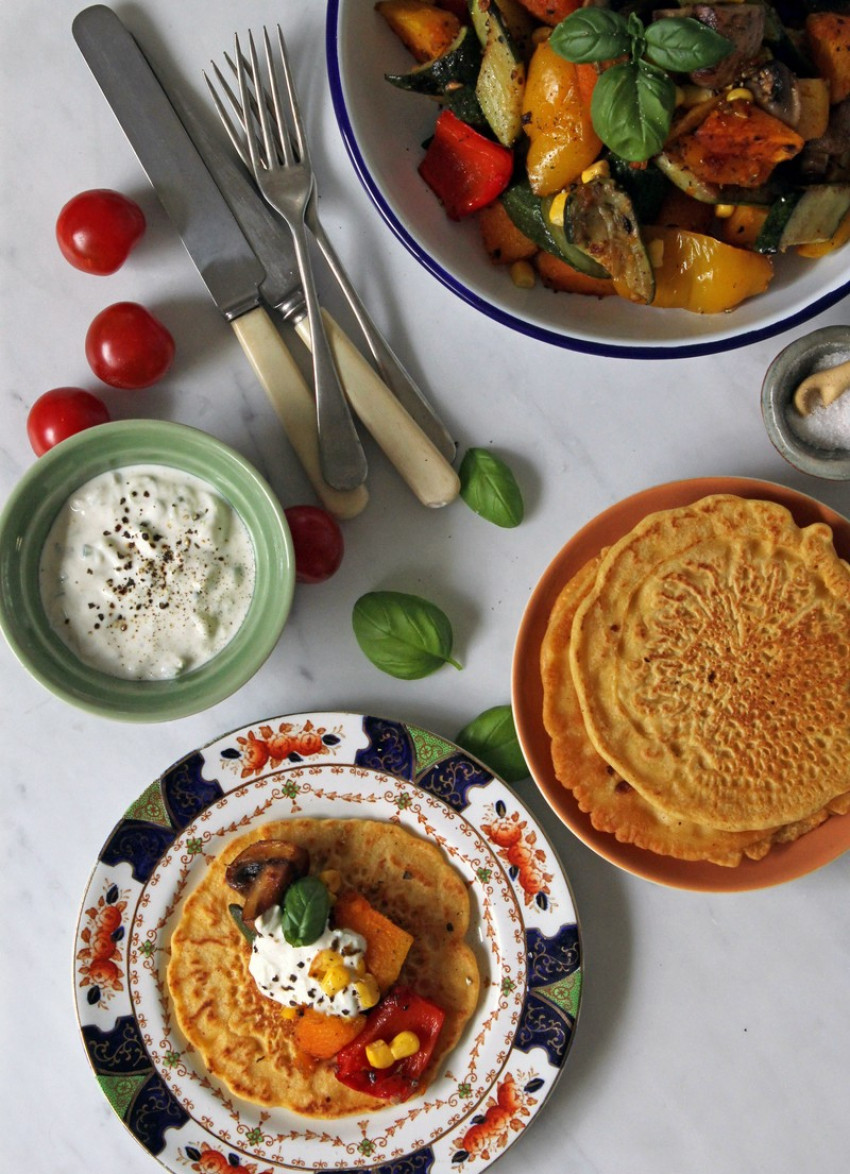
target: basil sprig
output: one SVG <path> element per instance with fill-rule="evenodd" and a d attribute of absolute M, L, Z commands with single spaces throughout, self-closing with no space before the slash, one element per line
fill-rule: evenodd
<path fill-rule="evenodd" d="M 470 508 L 488 521 L 505 528 L 515 528 L 524 518 L 524 504 L 522 494 L 513 472 L 503 460 L 485 449 L 473 447 L 466 452 L 459 468 L 460 492 L 462 498 Z"/>
<path fill-rule="evenodd" d="M 496 775 L 508 783 L 518 782 L 528 777 L 530 773 L 518 740 L 511 706 L 506 704 L 492 707 L 478 715 L 459 732 L 455 739 L 456 743 L 482 762 Z"/>
<path fill-rule="evenodd" d="M 631 162 L 642 162 L 661 150 L 669 132 L 675 101 L 675 84 L 669 73 L 685 73 L 715 65 L 733 49 L 732 42 L 692 17 L 666 17 L 645 26 L 633 12 L 627 17 L 610 9 L 581 8 L 564 19 L 551 33 L 549 44 L 561 57 L 578 64 L 626 59 L 602 71 L 596 83 L 591 102 L 591 120 L 598 136 L 613 153 Z"/>
<path fill-rule="evenodd" d="M 310 945 L 320 937 L 326 927 L 330 910 L 330 899 L 328 891 L 323 882 L 316 876 L 305 876 L 292 883 L 286 891 L 282 908 L 282 927 L 285 940 L 291 945 L 297 947 Z"/>
<path fill-rule="evenodd" d="M 458 669 L 462 666 L 452 658 L 453 632 L 449 619 L 438 606 L 416 595 L 392 591 L 374 591 L 360 597 L 354 607 L 352 619 L 355 637 L 361 649 L 377 668 L 397 678 L 411 680 L 425 677 L 447 663 Z"/>

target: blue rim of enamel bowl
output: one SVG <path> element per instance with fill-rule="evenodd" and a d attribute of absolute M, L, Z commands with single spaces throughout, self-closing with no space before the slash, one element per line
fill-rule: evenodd
<path fill-rule="evenodd" d="M 830 308 L 850 293 L 850 279 L 803 307 L 761 327 L 730 336 L 686 344 L 647 346 L 611 343 L 572 336 L 530 323 L 502 309 L 476 294 L 434 260 L 404 226 L 384 196 L 360 149 L 345 100 L 341 74 L 338 31 L 341 0 L 328 0 L 326 28 L 326 55 L 332 103 L 345 146 L 360 181 L 390 229 L 423 267 L 460 298 L 486 316 L 526 336 L 564 348 L 588 354 L 625 359 L 672 359 L 717 354 L 756 343 L 797 327 Z"/>

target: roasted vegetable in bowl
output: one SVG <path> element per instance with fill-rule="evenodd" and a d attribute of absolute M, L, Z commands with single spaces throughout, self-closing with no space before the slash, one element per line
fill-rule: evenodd
<path fill-rule="evenodd" d="M 559 0 L 381 0 L 375 6 L 416 60 L 410 71 L 385 74 L 391 84 L 438 105 L 434 136 L 426 142 L 418 171 L 453 219 L 476 217 L 489 258 L 524 288 L 539 282 L 555 290 L 595 296 L 616 295 L 639 304 L 716 314 L 766 290 L 787 251 L 814 261 L 850 239 L 850 3 L 772 4 L 761 1 L 710 4 Z"/>

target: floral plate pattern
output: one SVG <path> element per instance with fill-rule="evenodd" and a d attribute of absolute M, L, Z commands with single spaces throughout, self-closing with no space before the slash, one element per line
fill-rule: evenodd
<path fill-rule="evenodd" d="M 531 816 L 508 787 L 458 747 L 418 727 L 379 718 L 338 712 L 279 717 L 233 732 L 178 761 L 139 797 L 113 831 L 100 853 L 85 896 L 76 934 L 74 974 L 77 1008 L 83 1041 L 98 1082 L 115 1110 L 138 1141 L 169 1170 L 211 1173 L 239 1168 L 258 1174 L 279 1170 L 379 1171 L 384 1174 L 443 1174 L 449 1169 L 477 1174 L 504 1152 L 536 1115 L 562 1070 L 573 1036 L 582 988 L 581 947 L 574 902 L 560 864 Z M 185 898 L 223 847 L 250 827 L 289 816 L 387 819 L 438 843 L 468 884 L 472 907 L 471 939 L 483 978 L 480 1004 L 463 1037 L 426 1093 L 403 1106 L 388 1107 L 364 1119 L 316 1120 L 240 1100 L 208 1074 L 174 1022 L 165 979 L 170 937 Z"/>

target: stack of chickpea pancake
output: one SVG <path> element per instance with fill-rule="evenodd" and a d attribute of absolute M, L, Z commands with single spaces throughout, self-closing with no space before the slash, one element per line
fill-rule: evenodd
<path fill-rule="evenodd" d="M 179 1028 L 201 1057 L 208 1071 L 238 1096 L 261 1105 L 283 1107 L 309 1117 L 333 1118 L 380 1109 L 386 1103 L 346 1086 L 336 1079 L 333 1058 L 318 1060 L 300 1052 L 295 1042 L 294 1021 L 282 1014 L 280 1005 L 261 994 L 249 970 L 251 951 L 230 910 L 235 894 L 226 881 L 227 867 L 251 845 L 266 840 L 284 840 L 308 851 L 311 874 L 338 872 L 344 888 L 354 890 L 413 939 L 398 981 L 440 1006 L 446 1015 L 434 1053 L 419 1083 L 419 1092 L 426 1088 L 461 1035 L 478 1002 L 480 981 L 476 958 L 465 939 L 470 919 L 469 895 L 464 881 L 437 846 L 394 824 L 375 821 L 300 818 L 267 823 L 234 841 L 215 859 L 200 884 L 187 899 L 172 939 L 167 981 Z"/>
<path fill-rule="evenodd" d="M 587 564 L 565 585 L 552 611 L 541 649 L 545 728 L 550 736 L 554 771 L 596 828 L 645 850 L 684 860 L 736 867 L 745 858 L 760 860 L 777 844 L 789 843 L 834 815 L 850 812 L 850 566 L 836 554 L 831 528 L 820 522 L 801 529 L 786 508 L 773 503 L 723 494 L 647 516 L 616 543 Z"/>

